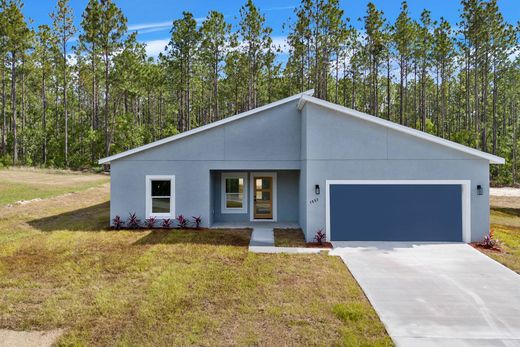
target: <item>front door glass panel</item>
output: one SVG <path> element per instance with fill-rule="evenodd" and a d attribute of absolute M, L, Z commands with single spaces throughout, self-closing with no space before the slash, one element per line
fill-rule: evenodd
<path fill-rule="evenodd" d="M 272 219 L 273 217 L 272 181 L 272 177 L 255 177 L 254 184 L 254 219 Z"/>

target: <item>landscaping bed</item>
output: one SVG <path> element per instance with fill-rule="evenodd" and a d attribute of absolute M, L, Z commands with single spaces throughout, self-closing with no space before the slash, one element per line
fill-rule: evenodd
<path fill-rule="evenodd" d="M 333 248 L 331 242 L 324 242 L 320 243 L 316 242 L 306 242 L 304 235 L 301 229 L 297 228 L 281 228 L 279 229 L 275 228 L 274 231 L 275 247 L 291 247 L 314 248 Z"/>

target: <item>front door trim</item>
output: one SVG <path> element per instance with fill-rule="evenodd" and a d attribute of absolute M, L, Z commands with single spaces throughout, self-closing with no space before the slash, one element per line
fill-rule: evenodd
<path fill-rule="evenodd" d="M 250 188 L 249 195 L 250 199 L 249 203 L 250 209 L 250 221 L 277 222 L 277 172 L 264 172 L 260 171 L 258 172 L 251 172 L 249 182 L 250 180 Z M 272 219 L 254 219 L 254 194 L 255 193 L 254 186 L 254 180 L 255 176 L 264 177 L 272 177 Z"/>
<path fill-rule="evenodd" d="M 461 199 L 462 207 L 462 240 L 467 243 L 471 242 L 471 181 L 469 180 L 326 180 L 326 193 L 325 197 L 326 219 L 326 240 L 330 241 L 331 236 L 330 219 L 330 185 L 366 185 L 370 184 L 377 185 L 402 185 L 406 184 L 411 185 L 461 185 L 462 189 Z"/>

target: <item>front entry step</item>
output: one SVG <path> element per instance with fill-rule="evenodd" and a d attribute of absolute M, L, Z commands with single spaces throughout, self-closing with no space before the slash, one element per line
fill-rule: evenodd
<path fill-rule="evenodd" d="M 272 228 L 254 228 L 251 237 L 250 243 L 250 247 L 270 247 L 268 246 L 274 247 L 274 232 Z"/>

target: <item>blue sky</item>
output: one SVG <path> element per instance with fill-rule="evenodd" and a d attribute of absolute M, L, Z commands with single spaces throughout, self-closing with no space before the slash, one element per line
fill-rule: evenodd
<path fill-rule="evenodd" d="M 149 0 L 145 1 L 131 0 L 115 0 L 116 4 L 122 9 L 128 20 L 128 26 L 130 30 L 137 30 L 139 41 L 147 43 L 149 55 L 156 56 L 163 48 L 167 42 L 172 21 L 182 16 L 182 11 L 189 11 L 193 13 L 194 17 L 203 20 L 209 10 L 217 10 L 223 13 L 228 21 L 235 25 L 238 21 L 239 10 L 245 1 L 236 1 L 194 0 L 186 1 L 164 0 Z M 282 44 L 288 32 L 287 28 L 283 28 L 284 23 L 289 23 L 294 20 L 294 10 L 298 5 L 300 1 L 286 0 L 256 0 L 255 3 L 266 16 L 267 24 L 273 28 L 273 36 L 275 43 Z M 454 24 L 458 21 L 460 5 L 458 0 L 408 0 L 411 16 L 417 19 L 424 8 L 431 10 L 433 19 L 437 19 L 442 16 Z M 49 14 L 55 8 L 55 1 L 26 0 L 23 11 L 26 17 L 32 19 L 35 27 L 41 24 L 50 24 Z M 368 0 L 340 0 L 341 6 L 354 25 L 359 27 L 363 24 L 356 19 L 364 17 Z M 514 24 L 520 20 L 520 0 L 498 0 L 499 5 L 506 20 Z M 399 13 L 401 0 L 372 0 L 378 9 L 383 10 L 386 18 L 393 21 Z M 75 14 L 75 21 L 78 28 L 81 21 L 81 15 L 86 5 L 89 0 L 71 0 L 70 2 Z"/>

